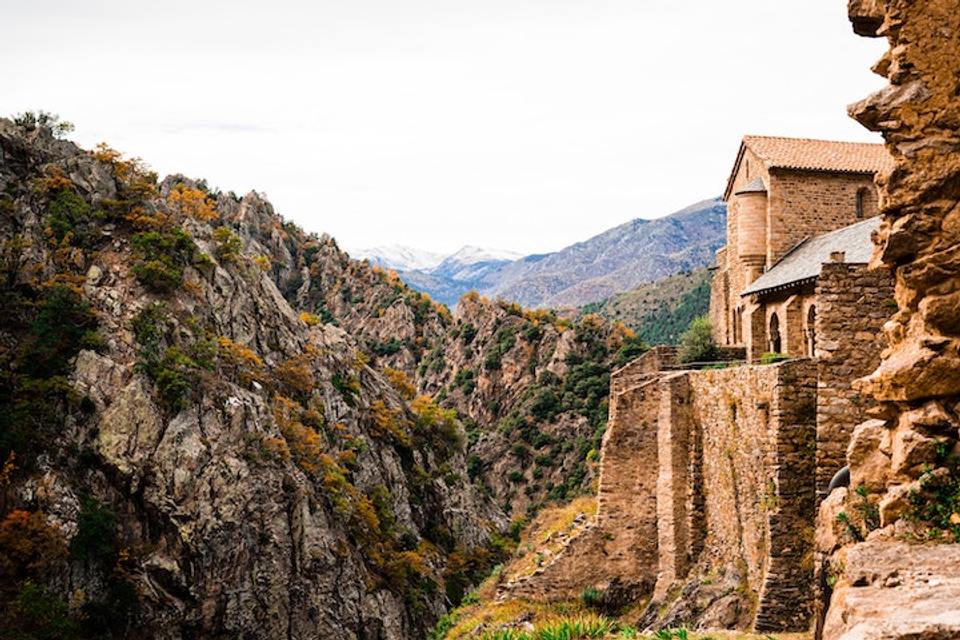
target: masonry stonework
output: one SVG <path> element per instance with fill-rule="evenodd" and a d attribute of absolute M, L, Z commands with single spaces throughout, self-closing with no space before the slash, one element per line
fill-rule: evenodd
<path fill-rule="evenodd" d="M 818 280 L 816 294 L 817 303 L 815 328 L 818 369 L 817 440 L 817 492 L 823 497 L 833 475 L 846 465 L 846 453 L 854 428 L 869 417 L 867 411 L 877 403 L 853 388 L 853 381 L 871 373 L 879 363 L 882 346 L 880 339 L 881 328 L 897 304 L 893 301 L 894 285 L 891 272 L 886 268 L 867 269 L 865 265 L 841 263 L 829 263 L 824 265 Z"/>
<path fill-rule="evenodd" d="M 557 600 L 576 598 L 586 587 L 616 588 L 650 600 L 643 622 L 651 626 L 702 623 L 772 631 L 805 629 L 812 604 L 812 528 L 815 491 L 813 480 L 816 386 L 816 364 L 805 359 L 770 365 L 698 371 L 657 371 L 672 364 L 668 352 L 648 353 L 613 375 L 610 419 L 603 445 L 597 516 L 552 560 L 530 577 L 501 586 L 501 596 Z M 695 591 L 698 597 L 679 597 Z"/>
<path fill-rule="evenodd" d="M 710 313 L 716 341 L 722 345 L 747 347 L 749 352 L 764 353 L 743 321 L 751 303 L 740 294 L 763 273 L 769 270 L 802 241 L 878 215 L 878 194 L 874 179 L 875 172 L 890 162 L 879 145 L 750 136 L 745 136 L 741 145 L 724 196 L 728 208 L 726 243 L 716 254 L 716 270 L 711 290 Z M 804 355 L 804 341 L 793 340 L 789 350 L 790 355 Z"/>

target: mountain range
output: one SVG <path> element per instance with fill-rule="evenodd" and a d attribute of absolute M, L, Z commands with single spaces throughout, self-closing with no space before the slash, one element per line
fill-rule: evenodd
<path fill-rule="evenodd" d="M 353 257 L 395 270 L 407 284 L 448 305 L 455 305 L 464 293 L 474 290 L 485 296 L 500 298 L 535 307 L 574 307 L 606 299 L 613 295 L 677 273 L 706 267 L 713 259 L 714 252 L 725 242 L 726 206 L 719 197 L 696 202 L 678 211 L 656 219 L 636 218 L 588 239 L 551 253 L 522 256 L 509 252 L 467 246 L 447 257 L 403 246 L 390 246 L 352 252 Z"/>

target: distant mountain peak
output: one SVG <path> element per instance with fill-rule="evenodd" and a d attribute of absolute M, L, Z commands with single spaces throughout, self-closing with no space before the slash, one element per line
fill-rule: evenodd
<path fill-rule="evenodd" d="M 399 271 L 430 270 L 440 264 L 446 258 L 443 254 L 396 244 L 392 245 L 383 245 L 366 249 L 356 249 L 348 252 L 352 257 L 359 260 L 368 260 L 373 264 Z"/>
<path fill-rule="evenodd" d="M 448 256 L 445 260 L 451 260 L 463 264 L 471 264 L 479 262 L 498 261 L 513 261 L 523 257 L 523 254 L 516 252 L 507 250 L 487 248 L 470 245 L 465 245 L 456 252 Z"/>

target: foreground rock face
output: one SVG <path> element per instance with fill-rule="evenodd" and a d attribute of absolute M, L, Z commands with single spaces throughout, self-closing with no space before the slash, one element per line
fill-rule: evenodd
<path fill-rule="evenodd" d="M 903 638 L 914 640 L 941 640 L 960 637 L 960 546 L 926 546 L 888 542 L 866 542 L 847 549 L 836 558 L 839 574 L 824 629 L 824 637 L 845 640 L 891 640 Z"/>
<path fill-rule="evenodd" d="M 919 546 L 896 541 L 927 538 L 956 544 L 960 517 L 951 501 L 960 487 L 956 458 L 960 403 L 960 162 L 960 15 L 953 0 L 850 0 L 849 13 L 857 34 L 887 37 L 891 48 L 873 69 L 890 80 L 887 87 L 850 108 L 850 114 L 868 128 L 882 133 L 896 165 L 888 175 L 879 176 L 883 220 L 874 262 L 894 269 L 898 310 L 882 329 L 888 345 L 879 368 L 859 386 L 882 403 L 876 417 L 856 427 L 847 454 L 853 485 L 850 492 L 836 492 L 822 504 L 817 533 L 821 581 L 827 597 L 836 581 L 823 624 L 823 638 L 960 638 L 960 618 L 957 614 L 957 568 L 960 557 L 957 545 Z M 849 546 L 865 536 L 869 542 Z"/>

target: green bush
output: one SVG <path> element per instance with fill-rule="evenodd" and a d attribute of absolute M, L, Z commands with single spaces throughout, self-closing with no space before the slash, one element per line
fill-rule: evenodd
<path fill-rule="evenodd" d="M 214 239 L 217 245 L 215 252 L 219 260 L 223 262 L 236 262 L 239 258 L 243 247 L 243 243 L 239 236 L 230 229 L 226 227 L 218 227 L 214 232 Z"/>
<path fill-rule="evenodd" d="M 702 316 L 693 320 L 685 332 L 681 335 L 678 350 L 678 360 L 683 363 L 715 361 L 718 357 L 719 351 L 713 337 L 712 326 L 707 316 Z"/>
<path fill-rule="evenodd" d="M 593 587 L 586 587 L 581 594 L 581 600 L 586 607 L 595 609 L 600 608 L 603 606 L 605 599 L 605 595 L 603 591 Z"/>
<path fill-rule="evenodd" d="M 80 637 L 78 625 L 69 616 L 69 606 L 57 597 L 31 581 L 26 581 L 21 585 L 8 610 L 0 616 L 0 622 L 3 626 L 3 637 L 18 640 L 69 640 Z"/>
<path fill-rule="evenodd" d="M 476 389 L 476 372 L 472 369 L 468 367 L 464 367 L 457 372 L 453 383 L 455 387 L 460 387 L 465 395 L 469 395 Z"/>
<path fill-rule="evenodd" d="M 63 240 L 69 235 L 72 239 L 71 244 L 85 248 L 91 248 L 101 236 L 94 223 L 92 208 L 77 192 L 69 188 L 63 188 L 57 190 L 51 197 L 47 207 L 47 224 L 54 237 L 59 241 Z"/>
<path fill-rule="evenodd" d="M 65 373 L 71 360 L 84 348 L 99 350 L 103 348 L 103 339 L 96 333 L 98 319 L 90 304 L 77 289 L 63 284 L 57 284 L 48 288 L 38 306 L 35 318 L 31 324 L 28 342 L 23 359 L 24 367 L 31 376 L 44 377 Z"/>
<path fill-rule="evenodd" d="M 960 526 L 955 515 L 960 512 L 960 457 L 946 453 L 944 444 L 936 462 L 942 465 L 938 471 L 928 470 L 919 477 L 920 491 L 913 492 L 908 497 L 910 508 L 906 515 L 908 519 L 926 524 L 931 527 L 927 534 L 933 540 L 960 542 Z"/>
<path fill-rule="evenodd" d="M 361 389 L 359 380 L 355 376 L 338 373 L 332 376 L 331 382 L 334 387 L 341 395 L 346 403 L 352 407 L 356 406 L 357 400 Z"/>
<path fill-rule="evenodd" d="M 530 406 L 530 412 L 533 417 L 540 421 L 550 421 L 561 411 L 561 398 L 553 388 L 548 387 L 539 390 L 534 397 L 533 401 Z"/>
<path fill-rule="evenodd" d="M 614 367 L 620 367 L 630 362 L 644 353 L 649 350 L 649 346 L 637 336 L 625 339 L 615 356 L 614 361 Z"/>
<path fill-rule="evenodd" d="M 133 274 L 144 284 L 156 292 L 166 292 L 177 288 L 182 283 L 184 267 L 191 262 L 195 250 L 195 246 L 191 237 L 181 229 L 175 229 L 171 231 L 151 231 L 134 234 L 131 239 L 131 243 L 138 253 L 138 257 L 132 268 Z"/>
<path fill-rule="evenodd" d="M 116 516 L 109 508 L 88 497 L 83 497 L 81 501 L 81 508 L 77 520 L 77 532 L 70 543 L 70 552 L 75 559 L 99 565 L 103 567 L 112 567 L 116 557 Z"/>
<path fill-rule="evenodd" d="M 465 344 L 469 344 L 473 341 L 477 334 L 478 330 L 476 326 L 470 323 L 466 323 L 463 327 L 460 334 L 461 341 Z"/>

